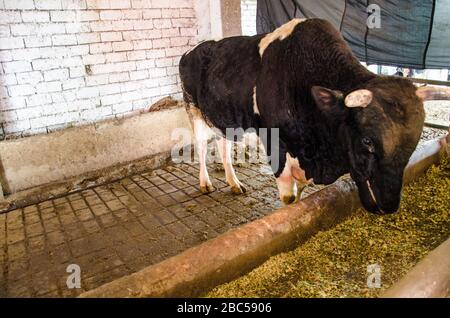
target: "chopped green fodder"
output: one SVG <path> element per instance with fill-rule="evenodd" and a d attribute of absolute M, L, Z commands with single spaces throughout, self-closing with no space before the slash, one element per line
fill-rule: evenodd
<path fill-rule="evenodd" d="M 397 214 L 385 216 L 377 216 L 361 210 L 357 212 L 346 221 L 327 231 L 320 232 L 295 250 L 274 256 L 263 264 L 246 275 L 216 288 L 205 296 L 210 297 L 376 297 L 405 275 L 416 263 L 450 236 L 450 159 L 444 159 L 440 166 L 430 168 L 427 174 L 404 188 L 401 207 Z M 367 267 L 372 264 L 381 265 L 381 288 L 368 288 L 367 283 L 369 275 Z"/>

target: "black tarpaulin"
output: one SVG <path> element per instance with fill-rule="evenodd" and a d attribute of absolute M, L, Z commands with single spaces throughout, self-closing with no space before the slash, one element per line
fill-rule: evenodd
<path fill-rule="evenodd" d="M 335 27 L 339 29 L 357 57 L 362 61 L 373 64 L 393 65 L 418 69 L 427 68 L 450 68 L 450 0 L 324 0 L 258 0 L 257 13 L 257 33 L 263 33 L 270 32 L 293 18 L 322 18 L 331 22 Z M 378 5 L 380 12 L 380 28 L 368 28 L 367 20 L 370 14 L 366 11 L 369 5 Z"/>

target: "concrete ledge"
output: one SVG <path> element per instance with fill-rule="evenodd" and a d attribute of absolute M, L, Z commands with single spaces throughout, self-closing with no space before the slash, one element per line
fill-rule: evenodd
<path fill-rule="evenodd" d="M 360 207 L 356 186 L 348 179 L 341 179 L 330 187 L 310 196 L 296 204 L 282 208 L 270 215 L 231 231 L 162 262 L 148 267 L 134 274 L 124 277 L 81 295 L 81 297 L 193 297 L 198 296 L 218 285 L 238 277 L 259 265 L 273 255 L 291 248 L 300 242 L 304 241 L 320 230 L 328 229 L 344 219 Z M 438 162 L 442 148 L 438 141 L 433 141 L 427 143 L 418 149 L 405 173 L 405 180 L 410 181 L 422 173 L 432 164 Z"/>
<path fill-rule="evenodd" d="M 52 183 L 67 180 L 73 177 L 87 174 L 120 164 L 129 163 L 144 158 L 170 151 L 177 141 L 171 141 L 171 134 L 173 129 L 181 127 L 190 127 L 188 116 L 182 106 L 155 112 L 151 112 L 120 120 L 113 120 L 81 127 L 75 127 L 45 135 L 41 135 L 0 142 L 1 180 L 5 194 L 12 194 L 17 192 Z"/>
<path fill-rule="evenodd" d="M 432 251 L 423 259 L 403 278 L 389 289 L 382 297 L 387 298 L 445 298 L 450 297 L 450 238 Z"/>
<path fill-rule="evenodd" d="M 416 179 L 426 172 L 427 169 L 432 165 L 439 162 L 442 156 L 448 156 L 446 149 L 448 148 L 450 140 L 446 141 L 450 135 L 446 137 L 439 140 L 430 140 L 419 144 L 415 151 L 412 155 L 405 170 L 404 175 L 404 183 L 410 182 Z"/>

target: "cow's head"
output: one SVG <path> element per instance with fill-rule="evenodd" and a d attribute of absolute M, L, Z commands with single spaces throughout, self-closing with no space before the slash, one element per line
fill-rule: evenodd
<path fill-rule="evenodd" d="M 434 99 L 450 99 L 449 90 L 430 88 L 417 88 L 407 79 L 391 77 L 377 77 L 363 86 L 349 92 L 345 95 L 341 92 L 317 86 L 312 87 L 312 94 L 317 105 L 329 120 L 334 122 L 338 128 L 338 138 L 346 152 L 349 165 L 350 174 L 358 186 L 360 199 L 365 209 L 370 212 L 382 214 L 395 212 L 399 209 L 404 170 L 419 141 L 424 122 L 424 114 L 423 101 Z"/>

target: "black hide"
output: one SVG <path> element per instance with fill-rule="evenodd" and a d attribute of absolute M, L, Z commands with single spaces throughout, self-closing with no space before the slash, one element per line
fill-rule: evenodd
<path fill-rule="evenodd" d="M 270 153 L 271 143 L 265 145 L 269 156 L 278 155 L 280 164 L 273 174 L 278 177 L 283 169 L 287 152 L 297 158 L 308 179 L 313 178 L 316 184 L 329 184 L 349 171 L 359 186 L 362 202 L 367 209 L 373 211 L 385 209 L 390 212 L 395 211 L 399 203 L 403 170 L 419 139 L 424 118 L 423 105 L 416 95 L 414 85 L 406 79 L 378 76 L 368 71 L 355 57 L 341 35 L 329 22 L 319 19 L 310 19 L 298 24 L 283 40 L 275 39 L 260 57 L 259 46 L 265 35 L 227 38 L 217 42 L 209 41 L 201 44 L 183 56 L 180 62 L 180 73 L 186 101 L 198 107 L 209 123 L 218 128 L 225 134 L 226 128 L 257 128 L 279 129 L 279 148 Z M 374 98 L 367 107 L 348 108 L 344 104 L 344 97 L 350 93 L 362 88 L 371 90 Z M 319 103 L 316 94 L 312 95 L 312 87 L 317 87 L 314 92 L 334 92 L 333 103 Z M 255 87 L 259 114 L 254 114 L 253 95 Z M 369 182 L 378 201 L 374 203 L 367 186 Z M 397 185 L 386 189 L 386 184 Z M 371 144 L 364 145 L 363 140 Z"/>

